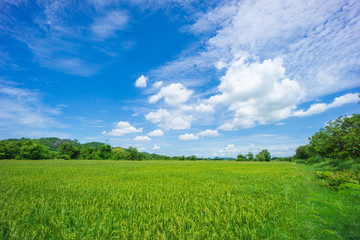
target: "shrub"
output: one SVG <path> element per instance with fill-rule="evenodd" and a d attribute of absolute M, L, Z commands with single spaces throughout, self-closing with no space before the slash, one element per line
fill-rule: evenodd
<path fill-rule="evenodd" d="M 333 173 L 329 171 L 315 171 L 314 174 L 316 180 L 317 178 L 317 183 L 320 185 L 329 187 L 331 189 L 338 190 L 341 185 L 346 183 L 359 184 L 359 182 L 360 178 L 358 174 L 354 174 L 346 170 L 342 171 L 338 171 L 334 173 Z"/>
<path fill-rule="evenodd" d="M 60 159 L 66 160 L 70 160 L 71 159 L 70 155 L 66 154 L 62 154 L 60 157 Z"/>
<path fill-rule="evenodd" d="M 356 174 L 360 174 L 360 164 L 355 164 L 351 166 L 350 171 Z"/>
<path fill-rule="evenodd" d="M 306 162 L 306 164 L 313 164 L 318 163 L 324 160 L 322 158 L 317 156 L 312 156 L 314 157 L 310 157 Z"/>

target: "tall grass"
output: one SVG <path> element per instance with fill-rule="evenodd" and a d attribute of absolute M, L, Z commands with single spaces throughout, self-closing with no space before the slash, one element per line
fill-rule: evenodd
<path fill-rule="evenodd" d="M 0 161 L 0 239 L 320 239 L 327 234 L 320 229 L 326 229 L 318 219 L 309 217 L 316 211 L 315 203 L 309 200 L 312 191 L 322 191 L 305 177 L 302 172 L 289 163 L 190 162 L 184 161 L 175 162 L 161 161 L 134 162 L 94 161 L 57 161 Z"/>

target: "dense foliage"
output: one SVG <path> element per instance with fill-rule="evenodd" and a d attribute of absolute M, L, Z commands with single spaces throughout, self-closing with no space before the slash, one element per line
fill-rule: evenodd
<path fill-rule="evenodd" d="M 350 169 L 354 172 L 360 172 L 360 114 L 354 114 L 350 116 L 340 117 L 332 121 L 328 122 L 324 128 L 322 128 L 311 137 L 309 139 L 310 141 L 308 145 L 297 147 L 295 158 L 301 159 L 306 163 L 314 164 L 315 163 L 323 163 L 332 167 L 336 170 Z"/>
<path fill-rule="evenodd" d="M 61 159 L 68 160 L 72 159 L 93 160 L 130 160 L 134 161 L 147 160 L 209 160 L 212 158 L 199 158 L 194 155 L 188 156 L 177 156 L 171 157 L 154 153 L 150 154 L 145 152 L 140 152 L 134 147 L 125 148 L 119 147 L 112 147 L 103 143 L 97 142 L 93 142 L 82 144 L 76 140 L 53 138 L 30 139 L 23 138 L 17 139 L 0 140 L 0 159 L 29 159 L 33 160 L 48 159 Z M 253 153 L 249 152 L 246 156 L 239 154 L 236 160 L 239 161 L 269 161 L 272 159 L 268 150 L 264 149 L 254 157 Z M 218 157 L 213 160 L 235 160 L 232 158 L 218 158 Z M 284 160 L 280 158 L 273 158 L 273 160 Z M 290 159 L 284 159 L 287 161 Z"/>

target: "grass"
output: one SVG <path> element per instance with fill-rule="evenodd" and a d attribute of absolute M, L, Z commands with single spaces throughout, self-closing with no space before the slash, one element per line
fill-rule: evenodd
<path fill-rule="evenodd" d="M 333 239 L 343 239 L 342 229 L 332 229 L 319 214 L 324 208 L 320 199 L 325 196 L 337 198 L 336 194 L 315 185 L 303 171 L 289 163 L 262 163 L 199 161 L 148 161 L 140 162 L 118 161 L 78 161 L 49 160 L 45 161 L 0 161 L 0 239 Z"/>

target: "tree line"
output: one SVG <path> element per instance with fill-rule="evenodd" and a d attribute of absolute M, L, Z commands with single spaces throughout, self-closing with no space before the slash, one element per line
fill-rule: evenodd
<path fill-rule="evenodd" d="M 240 161 L 269 161 L 273 160 L 280 161 L 293 161 L 310 164 L 319 163 L 327 164 L 339 170 L 348 169 L 352 169 L 356 171 L 360 171 L 360 114 L 354 114 L 350 116 L 340 117 L 327 123 L 325 127 L 321 129 L 309 138 L 309 143 L 296 149 L 296 154 L 291 157 L 272 157 L 267 149 L 264 149 L 255 155 L 251 152 L 245 155 L 239 153 L 235 160 Z M 23 138 L 19 139 L 9 139 L 0 141 L 0 159 L 30 159 L 34 160 L 41 159 L 58 159 L 121 160 L 207 160 L 212 158 L 199 158 L 194 155 L 190 156 L 179 156 L 171 157 L 152 153 L 140 152 L 134 147 L 125 148 L 119 147 L 112 147 L 106 144 L 98 142 L 93 142 L 82 144 L 77 140 L 53 138 L 48 138 L 32 139 Z M 224 160 L 230 158 L 215 158 L 211 160 Z"/>
<path fill-rule="evenodd" d="M 106 144 L 98 142 L 93 142 L 82 144 L 76 140 L 53 138 L 48 138 L 32 139 L 23 138 L 19 139 L 9 139 L 0 141 L 0 159 L 18 159 L 31 160 L 54 159 L 63 159 L 68 160 L 73 159 L 106 160 L 131 160 L 135 161 L 146 160 L 201 160 L 204 158 L 199 158 L 194 155 L 188 156 L 180 156 L 170 157 L 165 155 L 161 155 L 153 153 L 139 152 L 137 148 L 133 147 L 126 148 L 118 147 L 112 147 Z"/>

